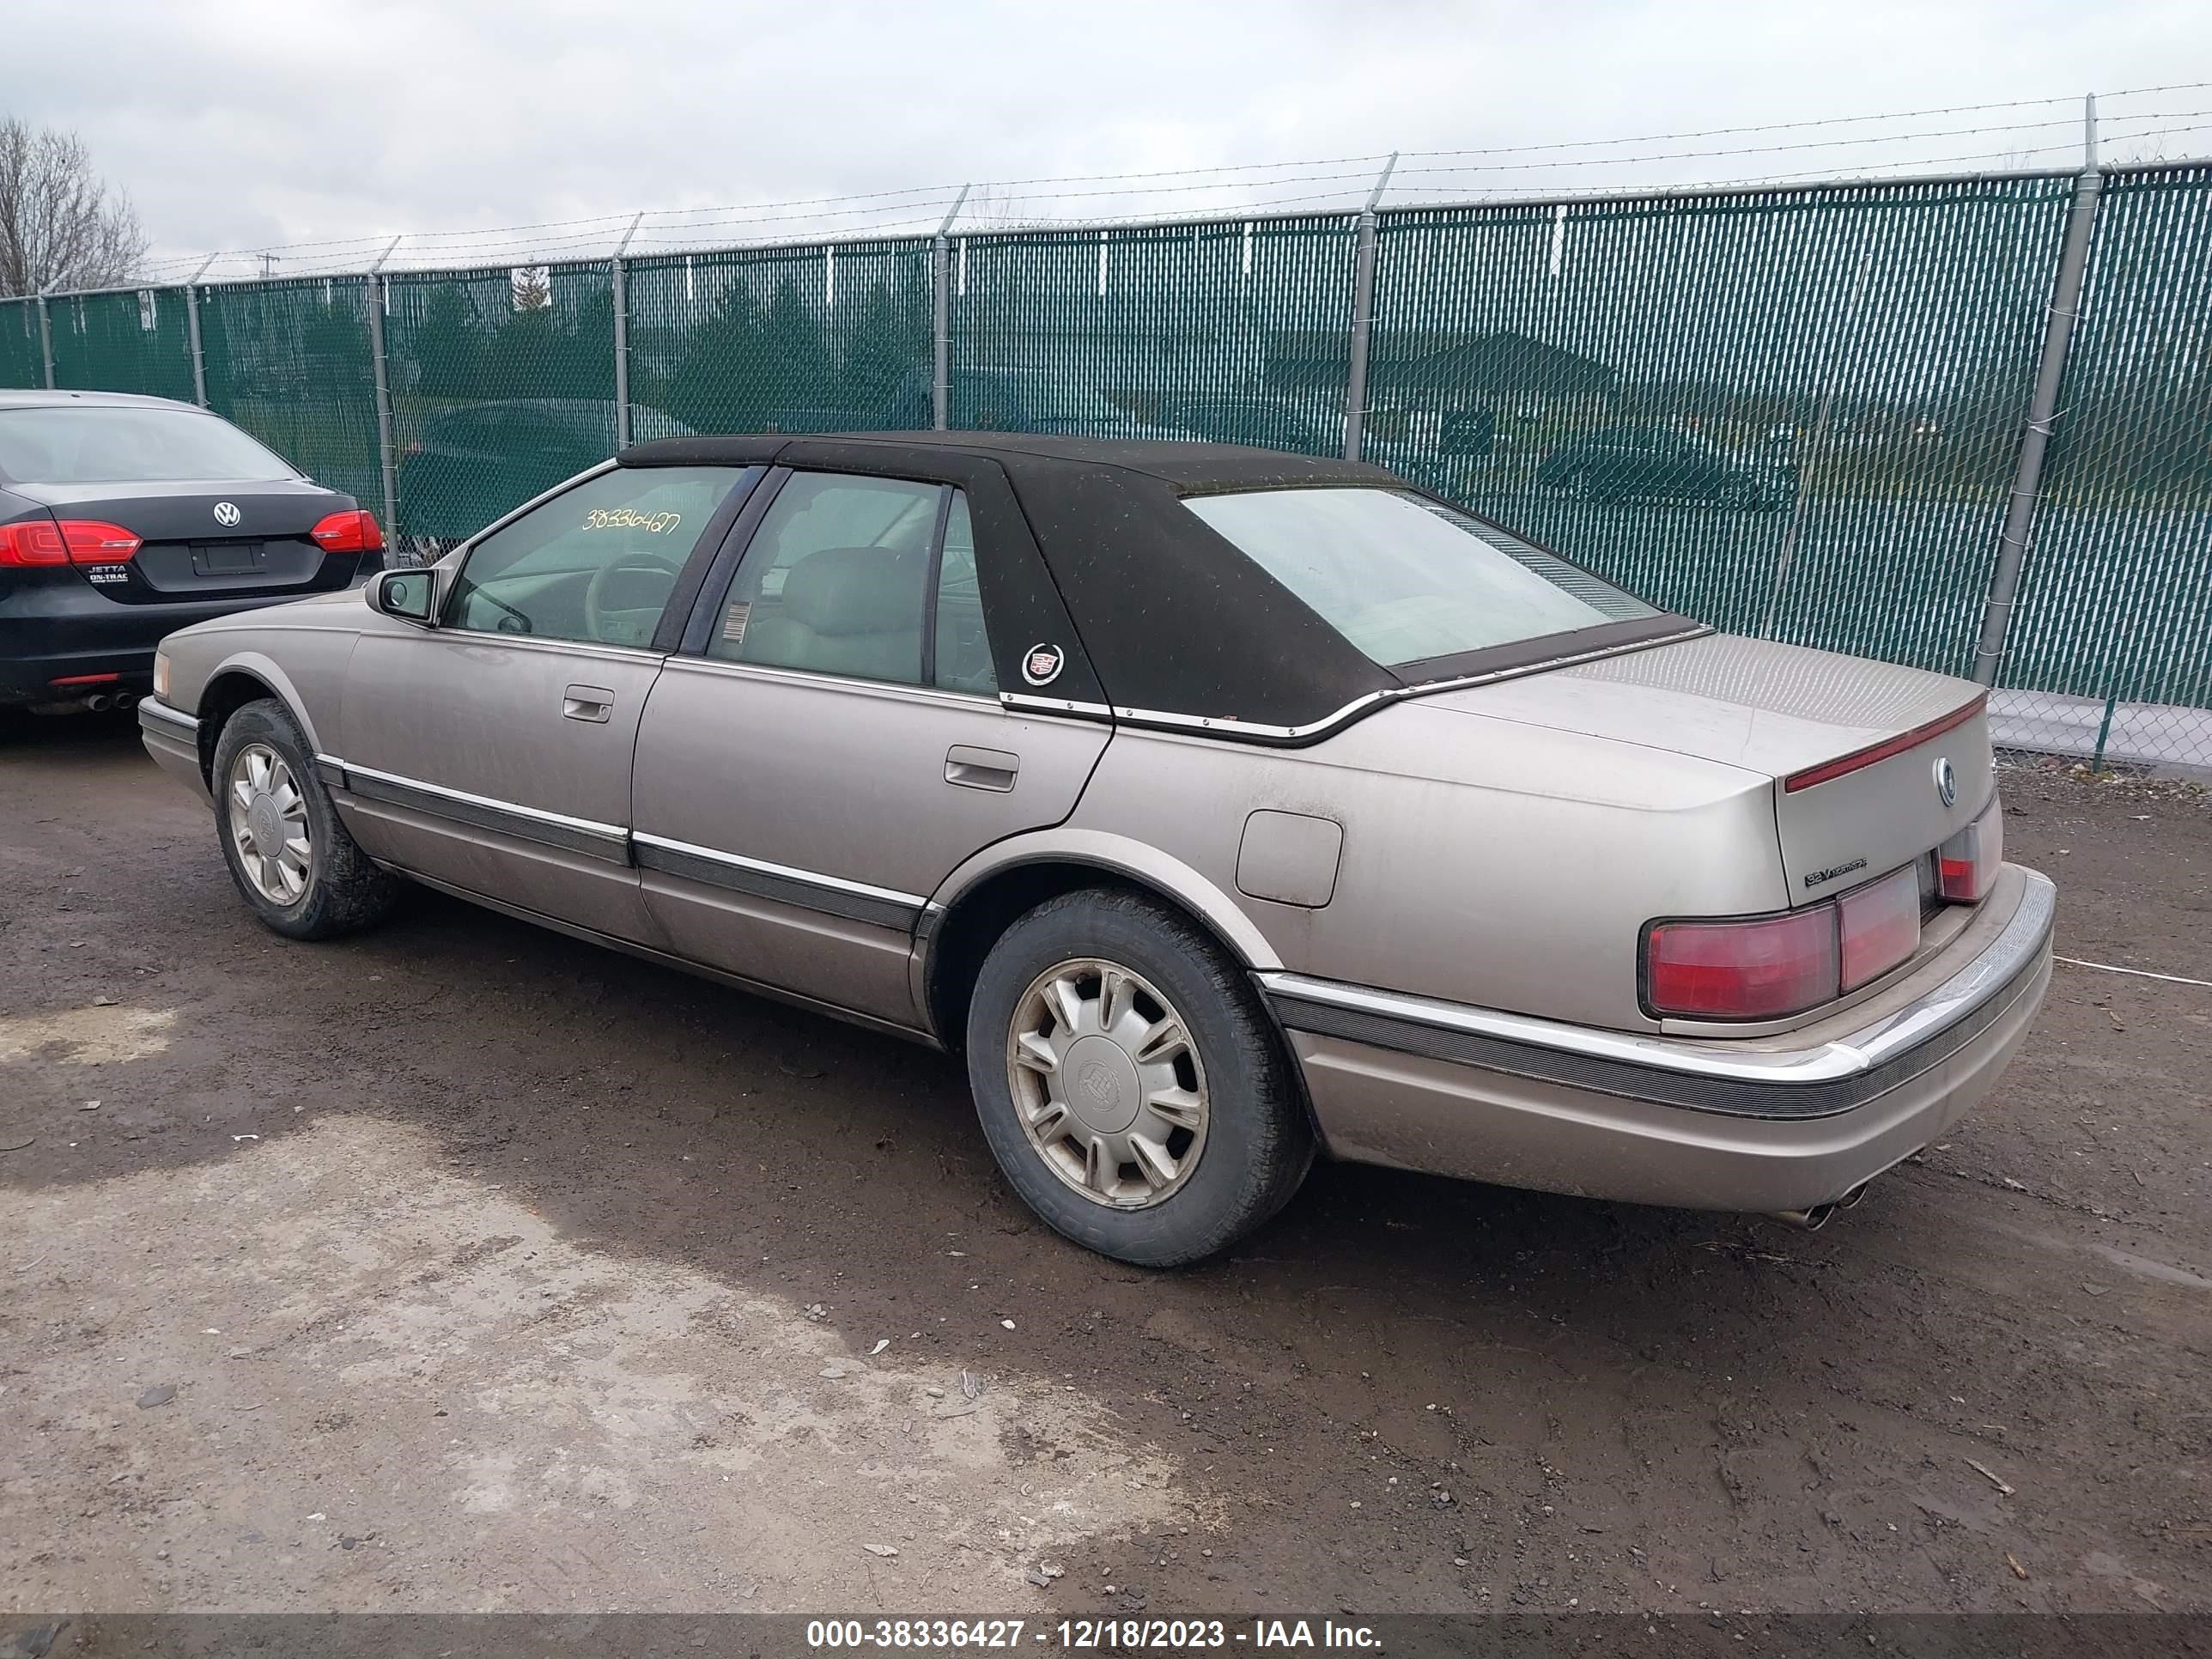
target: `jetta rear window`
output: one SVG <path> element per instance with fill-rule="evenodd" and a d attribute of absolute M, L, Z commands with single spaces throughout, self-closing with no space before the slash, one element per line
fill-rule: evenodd
<path fill-rule="evenodd" d="M 185 410 L 123 405 L 84 405 L 0 410 L 0 477 L 28 483 L 79 484 L 145 482 L 267 482 L 296 477 L 296 470 L 219 416 Z"/>
<path fill-rule="evenodd" d="M 1602 625 L 1656 617 L 1665 613 L 1597 577 L 1498 528 L 1408 492 L 1360 488 L 1326 488 L 1221 494 L 1187 499 L 1185 507 L 1289 589 L 1370 659 L 1388 667 L 1490 648 Z"/>

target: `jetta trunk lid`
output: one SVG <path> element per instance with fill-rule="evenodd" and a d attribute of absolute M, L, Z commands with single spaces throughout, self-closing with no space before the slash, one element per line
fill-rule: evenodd
<path fill-rule="evenodd" d="M 354 506 L 352 499 L 301 478 L 253 481 L 61 483 L 15 483 L 11 491 L 45 506 L 59 519 L 90 520 L 115 524 L 141 538 L 143 544 L 127 564 L 92 575 L 109 598 L 129 604 L 234 597 L 275 598 L 302 593 L 352 575 L 362 556 L 353 553 L 326 555 L 309 532 L 327 514 Z"/>
<path fill-rule="evenodd" d="M 1487 685 L 1434 694 L 1421 700 L 1473 714 L 1568 731 L 1720 763 L 1774 778 L 1777 829 L 1792 905 L 1829 896 L 1916 859 L 1973 819 L 1995 787 L 1987 725 L 1975 684 L 1924 671 L 1737 636 L 1710 635 Z M 1971 716 L 1868 765 L 1792 788 L 1790 779 L 1943 722 L 1971 706 Z M 1947 801 L 1937 772 L 1948 762 L 1952 788 Z"/>

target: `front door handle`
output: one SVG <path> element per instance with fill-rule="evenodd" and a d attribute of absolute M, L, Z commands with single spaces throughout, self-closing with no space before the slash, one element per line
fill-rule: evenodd
<path fill-rule="evenodd" d="M 611 715 L 615 694 L 610 689 L 582 684 L 568 684 L 564 690 L 562 714 L 567 719 L 592 723 L 607 723 Z"/>
<path fill-rule="evenodd" d="M 945 781 L 955 786 L 1000 793 L 1011 792 L 1015 787 L 1019 765 L 1018 756 L 1008 752 L 966 745 L 954 745 L 947 752 L 945 773 Z"/>

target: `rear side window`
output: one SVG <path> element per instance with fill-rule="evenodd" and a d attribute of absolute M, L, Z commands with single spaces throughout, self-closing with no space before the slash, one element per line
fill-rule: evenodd
<path fill-rule="evenodd" d="M 1492 526 L 1411 493 L 1377 489 L 1291 489 L 1198 497 L 1183 505 L 1333 625 L 1350 643 L 1379 665 L 1395 665 L 1508 645 L 1605 624 L 1658 617 L 1661 611 L 1586 571 Z"/>
<path fill-rule="evenodd" d="M 297 470 L 219 416 L 183 409 L 88 404 L 0 410 L 0 477 L 29 483 L 80 484 L 145 482 L 268 482 L 297 477 Z"/>
<path fill-rule="evenodd" d="M 947 485 L 860 476 L 799 473 L 787 481 L 763 520 L 721 605 L 707 654 L 724 659 L 854 678 L 988 694 L 996 685 L 983 619 L 972 531 L 964 495 Z"/>

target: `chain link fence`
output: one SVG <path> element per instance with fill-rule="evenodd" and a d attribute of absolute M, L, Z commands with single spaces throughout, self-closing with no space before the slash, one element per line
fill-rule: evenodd
<path fill-rule="evenodd" d="M 2212 167 L 2109 169 L 2081 216 L 2073 173 L 2024 174 L 1041 230 L 1011 229 L 518 267 L 273 281 L 0 302 L 0 385 L 82 386 L 201 398 L 323 480 L 381 508 L 403 556 L 428 556 L 627 442 L 698 431 L 980 428 L 1224 441 L 1375 460 L 1684 612 L 1733 630 L 1966 674 L 1993 664 L 1998 741 L 2094 762 L 2212 767 Z M 2035 495 L 2015 605 L 1994 572 L 2008 504 L 2024 485 Z M 2054 284 L 2069 235 L 2093 234 L 2076 330 L 2053 328 Z M 2022 465 L 2033 386 L 2063 359 L 2048 464 Z M 2009 620 L 2002 653 L 1977 658 L 1985 615 Z"/>

